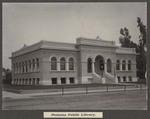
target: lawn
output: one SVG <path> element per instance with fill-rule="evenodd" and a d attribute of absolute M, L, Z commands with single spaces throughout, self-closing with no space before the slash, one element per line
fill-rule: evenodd
<path fill-rule="evenodd" d="M 144 90 L 137 90 L 133 91 L 127 91 L 111 92 L 91 93 L 87 94 L 83 94 L 65 95 L 55 95 L 35 96 L 31 98 L 33 99 L 21 99 L 7 100 L 3 102 L 3 109 L 6 110 L 48 110 L 46 109 L 51 110 L 145 110 L 147 106 L 146 95 L 146 91 Z"/>

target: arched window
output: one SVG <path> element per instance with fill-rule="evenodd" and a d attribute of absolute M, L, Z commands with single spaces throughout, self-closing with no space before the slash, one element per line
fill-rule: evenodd
<path fill-rule="evenodd" d="M 25 61 L 25 66 L 26 72 L 28 72 L 27 61 Z"/>
<path fill-rule="evenodd" d="M 35 67 L 35 60 L 33 58 L 32 62 L 32 66 L 34 67 L 32 67 L 34 71 Z"/>
<path fill-rule="evenodd" d="M 107 59 L 107 72 L 110 73 L 112 72 L 112 64 L 110 59 Z"/>
<path fill-rule="evenodd" d="M 18 63 L 16 63 L 16 73 L 18 73 Z"/>
<path fill-rule="evenodd" d="M 120 70 L 120 61 L 118 59 L 116 62 L 116 70 Z"/>
<path fill-rule="evenodd" d="M 19 73 L 21 73 L 21 63 L 19 61 Z"/>
<path fill-rule="evenodd" d="M 57 70 L 57 61 L 56 57 L 52 57 L 51 60 L 51 70 Z"/>
<path fill-rule="evenodd" d="M 24 73 L 24 62 L 22 62 L 22 73 Z"/>
<path fill-rule="evenodd" d="M 15 68 L 16 65 L 14 63 L 13 70 L 14 68 L 14 73 L 16 73 L 16 66 Z"/>
<path fill-rule="evenodd" d="M 122 70 L 126 70 L 126 63 L 124 59 L 122 62 Z"/>
<path fill-rule="evenodd" d="M 63 56 L 60 60 L 60 70 L 66 70 L 66 61 L 64 57 Z"/>
<path fill-rule="evenodd" d="M 74 70 L 74 62 L 73 58 L 69 58 L 69 70 Z"/>
<path fill-rule="evenodd" d="M 37 58 L 36 61 L 37 66 L 37 70 L 39 70 L 39 58 Z"/>
<path fill-rule="evenodd" d="M 92 59 L 90 58 L 88 58 L 87 63 L 87 72 L 90 73 L 92 72 Z"/>
<path fill-rule="evenodd" d="M 31 60 L 29 60 L 29 72 L 31 72 Z"/>
<path fill-rule="evenodd" d="M 131 61 L 129 59 L 128 64 L 128 70 L 131 70 Z"/>

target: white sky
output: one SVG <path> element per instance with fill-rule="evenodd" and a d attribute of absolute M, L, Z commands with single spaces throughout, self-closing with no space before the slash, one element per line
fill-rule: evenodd
<path fill-rule="evenodd" d="M 21 48 L 24 44 L 29 45 L 40 41 L 41 40 L 64 42 L 75 43 L 77 37 L 97 38 L 97 36 L 105 40 L 116 41 L 116 44 L 119 45 L 120 29 L 125 27 L 128 28 L 131 36 L 131 40 L 138 43 L 138 36 L 140 35 L 139 30 L 137 27 L 137 17 L 140 17 L 146 26 L 147 20 L 147 4 L 143 2 L 138 3 L 134 2 L 130 3 L 125 2 L 119 3 L 105 3 L 99 2 L 101 3 L 2 3 L 3 10 L 2 14 L 3 14 L 3 56 L 3 68 L 11 68 L 11 60 L 7 57 L 11 57 L 11 53 Z"/>

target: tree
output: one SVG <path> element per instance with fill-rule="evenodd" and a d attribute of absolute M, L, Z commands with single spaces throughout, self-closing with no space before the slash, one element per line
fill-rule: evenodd
<path fill-rule="evenodd" d="M 129 35 L 129 30 L 125 27 L 120 29 L 120 34 L 123 35 L 119 37 L 119 42 L 121 45 L 121 47 L 131 48 L 135 48 L 137 52 L 138 50 L 138 45 L 129 39 L 131 39 L 130 33 Z"/>
<path fill-rule="evenodd" d="M 144 48 L 146 45 L 146 27 L 143 23 L 139 17 L 137 17 L 137 25 L 138 23 L 137 27 L 138 27 L 140 31 L 139 40 L 139 44 L 137 44 L 132 41 L 131 40 L 131 36 L 129 34 L 129 30 L 125 27 L 120 29 L 120 34 L 123 35 L 119 37 L 119 42 L 121 45 L 121 47 L 134 48 L 136 49 L 136 53 L 139 53 L 139 56 L 138 54 L 136 58 L 137 66 L 137 75 L 140 79 L 144 79 L 145 78 L 146 66 L 146 53 L 144 49 Z"/>
<path fill-rule="evenodd" d="M 138 77 L 142 78 L 145 78 L 146 66 L 146 50 L 145 52 L 144 47 L 146 47 L 146 36 L 147 32 L 146 34 L 147 30 L 146 32 L 146 27 L 141 20 L 141 18 L 137 17 L 137 25 L 138 23 L 137 27 L 138 27 L 140 32 L 139 39 L 139 43 L 138 48 L 139 54 L 138 59 L 139 59 L 137 63 L 138 64 L 138 68 L 141 75 Z"/>
<path fill-rule="evenodd" d="M 146 27 L 141 20 L 141 18 L 137 17 L 137 24 L 138 22 L 137 28 L 138 26 L 140 31 L 139 40 L 139 45 L 145 47 L 146 43 Z"/>
<path fill-rule="evenodd" d="M 10 70 L 8 69 L 7 69 L 5 77 L 5 80 L 2 82 L 5 84 L 11 84 L 12 76 L 12 74 Z"/>

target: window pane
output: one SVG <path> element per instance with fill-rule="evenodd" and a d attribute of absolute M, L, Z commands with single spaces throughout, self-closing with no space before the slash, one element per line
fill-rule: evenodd
<path fill-rule="evenodd" d="M 118 59 L 116 62 L 116 70 L 120 70 L 120 61 Z"/>
<path fill-rule="evenodd" d="M 88 70 L 88 73 L 91 73 L 92 71 L 92 59 L 90 58 L 88 58 L 87 66 Z"/>
<path fill-rule="evenodd" d="M 54 56 L 51 60 L 51 70 L 57 70 L 57 60 Z"/>
<path fill-rule="evenodd" d="M 126 63 L 123 59 L 122 66 L 122 70 L 126 70 Z"/>
<path fill-rule="evenodd" d="M 107 61 L 107 72 L 110 73 L 111 73 L 112 63 L 111 65 L 111 60 L 109 58 Z"/>
<path fill-rule="evenodd" d="M 70 80 L 70 84 L 74 84 L 74 77 L 70 77 L 69 80 Z"/>
<path fill-rule="evenodd" d="M 65 64 L 66 66 L 65 58 L 61 58 L 60 61 L 60 70 L 65 70 L 66 68 Z"/>
<path fill-rule="evenodd" d="M 128 70 L 131 70 L 131 61 L 128 61 Z"/>
<path fill-rule="evenodd" d="M 74 63 L 73 58 L 70 58 L 69 61 L 69 70 L 74 70 Z"/>
<path fill-rule="evenodd" d="M 52 78 L 51 81 L 52 79 L 52 84 L 57 84 L 57 78 Z"/>
<path fill-rule="evenodd" d="M 61 78 L 61 84 L 66 84 L 66 78 Z"/>

